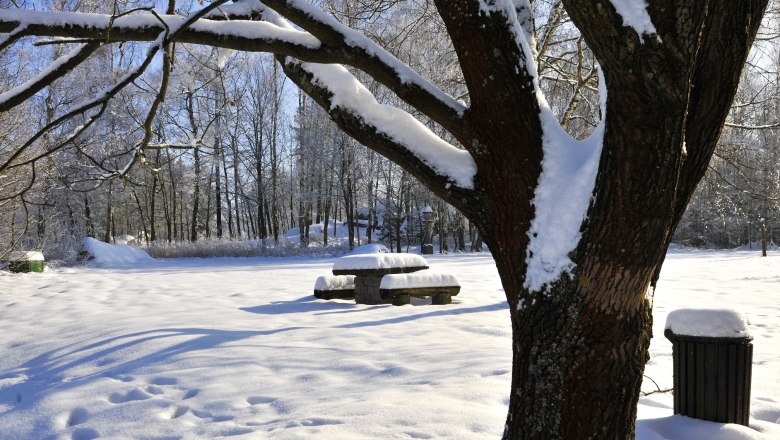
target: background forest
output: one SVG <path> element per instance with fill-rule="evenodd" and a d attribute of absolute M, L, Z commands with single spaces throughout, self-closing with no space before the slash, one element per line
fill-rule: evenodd
<path fill-rule="evenodd" d="M 176 45 L 165 101 L 155 103 L 161 79 L 161 61 L 109 101 L 99 119 L 83 115 L 58 124 L 56 119 L 87 97 L 98 94 L 137 66 L 145 51 L 143 43 L 126 43 L 104 47 L 69 74 L 10 111 L 0 112 L 0 258 L 12 249 L 40 249 L 49 260 L 75 261 L 85 235 L 111 241 L 130 234 L 157 256 L 287 253 L 336 244 L 345 249 L 370 241 L 381 242 L 397 251 L 420 244 L 423 207 L 432 206 L 436 218 L 437 251 L 468 251 L 482 249 L 476 229 L 455 209 L 442 202 L 398 166 L 362 146 L 340 131 L 323 111 L 286 79 L 271 55 L 239 52 L 182 44 Z M 686 246 L 729 248 L 755 243 L 764 224 L 769 241 L 780 241 L 780 52 L 777 22 L 778 5 L 772 2 L 713 161 L 677 231 L 675 241 Z M 445 29 L 429 0 L 326 0 L 321 3 L 343 22 L 360 29 L 453 96 L 468 102 L 469 98 Z M 580 139 L 590 134 L 599 118 L 597 68 L 593 57 L 557 0 L 534 0 L 536 37 L 540 79 L 552 109 L 568 132 Z M 74 49 L 75 44 L 27 37 L 8 45 L 0 37 L 0 96 L 28 80 Z M 0 8 L 31 7 L 45 2 L 47 8 L 108 13 L 127 12 L 154 2 L 51 1 L 41 2 L 0 0 Z M 357 71 L 379 100 L 408 110 L 422 120 L 426 119 Z M 148 133 L 154 134 L 139 158 L 135 146 Z M 156 118 L 145 120 L 151 106 L 160 104 Z M 176 4 L 183 14 L 193 5 L 180 1 Z M 31 143 L 16 157 L 19 144 Z"/>

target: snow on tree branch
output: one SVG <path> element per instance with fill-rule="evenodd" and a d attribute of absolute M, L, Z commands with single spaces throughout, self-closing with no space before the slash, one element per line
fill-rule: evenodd
<path fill-rule="evenodd" d="M 531 7 L 528 0 L 503 0 L 486 2 L 485 0 L 481 0 L 480 5 L 480 10 L 487 15 L 495 13 L 499 13 L 506 17 L 508 28 L 513 35 L 520 51 L 524 56 L 523 65 L 519 66 L 522 69 L 526 70 L 534 80 L 534 89 L 539 90 L 538 84 L 537 71 L 534 62 L 536 58 L 535 53 L 535 44 L 533 44 L 533 26 L 531 23 Z"/>
<path fill-rule="evenodd" d="M 276 12 L 257 1 L 247 1 L 232 5 L 222 6 L 205 16 L 214 19 L 201 19 L 181 30 L 175 38 L 177 42 L 203 44 L 246 51 L 268 52 L 291 56 L 304 61 L 348 64 L 361 69 L 389 88 L 401 98 L 456 135 L 462 130 L 461 115 L 466 105 L 442 91 L 418 73 L 362 34 L 341 24 L 332 17 L 304 2 L 296 1 L 282 2 L 273 1 L 265 2 L 297 19 L 302 27 L 311 33 L 298 30 L 284 23 Z M 25 10 L 0 10 L 0 32 L 6 32 L 23 27 L 22 31 L 16 31 L 21 35 L 56 36 L 104 39 L 108 41 L 148 41 L 157 38 L 165 25 L 176 30 L 184 20 L 183 16 L 143 13 L 115 18 L 109 15 L 68 12 L 44 12 Z M 262 15 L 263 21 L 236 20 L 231 18 L 254 18 Z M 327 38 L 329 44 L 324 44 L 316 37 Z"/>
<path fill-rule="evenodd" d="M 265 0 L 266 4 L 280 12 L 285 17 L 308 31 L 323 42 L 326 46 L 342 49 L 342 60 L 337 62 L 351 65 L 364 71 L 397 94 L 402 99 L 416 108 L 454 134 L 461 132 L 462 123 L 461 117 L 467 106 L 440 89 L 413 69 L 362 33 L 343 24 L 319 8 L 305 1 L 299 0 Z"/>
<path fill-rule="evenodd" d="M 86 59 L 100 47 L 100 43 L 96 41 L 82 44 L 67 54 L 59 58 L 52 63 L 45 69 L 37 75 L 20 85 L 0 94 L 0 112 L 5 112 L 20 104 L 59 78 L 66 74 Z"/>
<path fill-rule="evenodd" d="M 472 157 L 467 151 L 458 149 L 443 140 L 410 114 L 395 107 L 378 103 L 372 93 L 342 66 L 307 63 L 288 59 L 285 63 L 286 71 L 297 68 L 309 75 L 311 84 L 328 94 L 326 110 L 345 113 L 352 116 L 358 121 L 376 131 L 376 135 L 381 136 L 395 144 L 396 148 L 413 157 L 428 169 L 428 173 L 445 178 L 444 185 L 455 186 L 465 189 L 473 189 L 476 166 Z M 294 75 L 299 81 L 301 76 Z"/>
<path fill-rule="evenodd" d="M 93 14 L 73 12 L 49 12 L 25 10 L 0 10 L 0 32 L 9 32 L 21 25 L 25 28 L 18 33 L 27 36 L 51 36 L 99 38 L 109 42 L 130 41 L 154 41 L 164 29 L 164 25 L 176 30 L 188 18 L 178 15 L 161 15 L 157 17 L 151 13 L 142 13 L 114 18 L 107 14 Z M 294 51 L 306 52 L 320 47 L 320 42 L 308 33 L 292 29 L 282 29 L 266 21 L 230 20 L 232 21 L 200 19 L 185 28 L 176 38 L 177 42 L 204 44 L 242 50 L 279 52 Z"/>
<path fill-rule="evenodd" d="M 15 150 L 5 162 L 0 165 L 0 174 L 10 168 L 34 162 L 35 160 L 18 163 L 23 153 L 40 138 L 54 128 L 61 125 L 77 115 L 84 114 L 91 109 L 100 106 L 97 116 L 90 118 L 90 124 L 96 120 L 103 112 L 108 101 L 120 91 L 137 79 L 145 72 L 158 52 L 176 37 L 204 15 L 209 13 L 227 0 L 220 0 L 172 25 L 164 24 L 157 37 L 155 42 L 148 50 L 146 55 L 141 64 L 137 66 L 108 88 L 98 93 L 95 97 L 73 106 L 62 115 L 49 123 L 28 139 L 25 143 Z M 140 142 L 129 163 L 120 171 L 114 172 L 118 176 L 123 176 L 133 165 L 141 153 L 143 146 L 149 142 L 149 127 L 146 127 L 144 141 Z M 82 125 L 69 140 L 48 151 L 44 155 L 50 154 L 72 141 L 85 130 L 86 126 Z M 152 14 L 159 24 L 160 17 Z M 84 14 L 72 13 L 72 15 L 90 15 Z M 114 21 L 114 17 L 110 17 L 109 22 Z M 128 15 L 120 18 L 130 18 Z"/>
<path fill-rule="evenodd" d="M 524 287 L 533 292 L 540 292 L 549 284 L 557 280 L 563 272 L 571 272 L 575 265 L 568 255 L 578 246 L 581 236 L 580 229 L 593 196 L 603 143 L 605 124 L 604 117 L 589 137 L 581 141 L 574 140 L 561 126 L 548 106 L 543 104 L 541 110 L 544 132 L 544 153 L 543 168 L 533 202 L 536 214 L 527 233 L 530 239 L 527 251 L 527 270 Z M 606 88 L 603 76 L 599 70 L 599 95 L 602 116 L 606 114 Z"/>
<path fill-rule="evenodd" d="M 529 99 L 535 99 L 542 131 L 542 171 L 535 189 L 532 203 L 536 212 L 527 232 L 530 241 L 526 251 L 527 269 L 523 287 L 533 292 L 543 291 L 547 285 L 559 279 L 564 272 L 571 272 L 575 266 L 568 254 L 576 249 L 581 237 L 580 230 L 592 197 L 598 169 L 604 131 L 604 119 L 588 139 L 581 141 L 574 140 L 563 128 L 551 109 L 540 87 L 535 61 L 533 35 L 529 32 L 528 17 L 531 5 L 525 0 L 481 1 L 479 10 L 487 16 L 497 15 L 506 20 L 506 27 L 513 37 L 520 52 L 517 69 L 527 74 L 533 94 Z M 606 110 L 606 91 L 603 78 L 600 78 L 600 97 L 602 101 L 602 116 Z"/>
<path fill-rule="evenodd" d="M 21 24 L 9 32 L 4 35 L 0 36 L 0 51 L 4 50 L 11 45 L 24 36 L 23 32 L 26 28 L 26 24 Z"/>

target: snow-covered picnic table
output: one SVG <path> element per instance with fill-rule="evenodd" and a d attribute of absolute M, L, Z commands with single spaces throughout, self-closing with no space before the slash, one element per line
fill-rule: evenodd
<path fill-rule="evenodd" d="M 383 275 L 407 273 L 428 269 L 427 261 L 421 256 L 414 254 L 388 253 L 373 253 L 369 254 L 351 255 L 336 259 L 332 271 L 333 275 L 355 275 L 355 298 L 357 304 L 379 304 L 384 302 L 379 291 Z"/>

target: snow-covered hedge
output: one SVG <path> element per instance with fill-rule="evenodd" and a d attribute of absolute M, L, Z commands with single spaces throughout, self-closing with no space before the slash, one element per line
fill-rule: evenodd
<path fill-rule="evenodd" d="M 194 242 L 179 242 L 169 243 L 162 241 L 153 242 L 146 249 L 151 256 L 157 258 L 185 258 L 196 257 L 200 258 L 213 257 L 247 257 L 270 256 L 330 256 L 343 254 L 349 252 L 348 244 L 341 242 L 328 246 L 314 245 L 302 248 L 297 242 L 291 242 L 281 237 L 279 243 L 275 245 L 272 239 L 238 241 L 226 239 L 205 239 Z"/>

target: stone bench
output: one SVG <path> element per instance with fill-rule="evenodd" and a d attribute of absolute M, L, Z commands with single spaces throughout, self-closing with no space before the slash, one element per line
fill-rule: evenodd
<path fill-rule="evenodd" d="M 383 299 L 392 301 L 392 305 L 399 305 L 410 304 L 412 296 L 420 298 L 432 297 L 432 304 L 438 305 L 451 304 L 451 296 L 459 294 L 460 284 L 453 275 L 436 273 L 416 272 L 417 273 L 385 275 L 382 279 L 380 286 L 380 294 Z"/>
<path fill-rule="evenodd" d="M 317 278 L 314 289 L 314 296 L 319 299 L 323 299 L 327 300 L 334 299 L 355 299 L 355 275 L 324 275 Z"/>
<path fill-rule="evenodd" d="M 338 259 L 334 262 L 332 271 L 333 275 L 355 275 L 355 303 L 372 305 L 385 303 L 381 297 L 379 290 L 382 278 L 389 274 L 409 273 L 427 269 L 428 265 L 426 260 L 420 256 L 415 254 L 372 253 L 366 254 L 349 255 Z"/>

